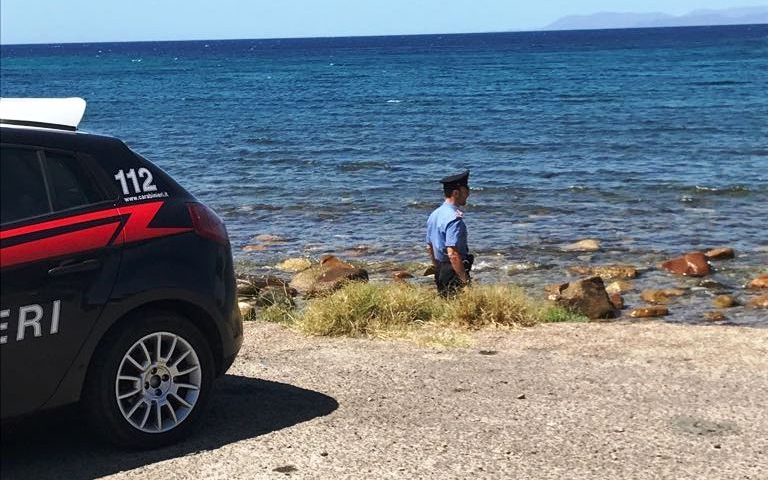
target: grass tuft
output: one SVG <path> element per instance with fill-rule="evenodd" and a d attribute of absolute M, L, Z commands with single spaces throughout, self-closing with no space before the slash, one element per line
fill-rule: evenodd
<path fill-rule="evenodd" d="M 590 322 L 589 318 L 586 316 L 562 306 L 551 304 L 553 305 L 548 305 L 543 308 L 540 313 L 541 321 L 545 323 L 572 322 Z"/>
<path fill-rule="evenodd" d="M 276 303 L 261 310 L 259 318 L 264 321 L 272 323 L 291 324 L 295 321 L 297 312 L 291 305 L 283 303 Z"/>
<path fill-rule="evenodd" d="M 401 330 L 429 321 L 439 314 L 442 307 L 426 289 L 405 285 L 381 285 L 369 283 L 350 283 L 329 296 L 311 300 L 304 311 L 297 320 L 297 327 L 304 332 L 317 335 L 338 336 L 342 335 L 353 336 L 373 336 L 384 331 Z"/>
<path fill-rule="evenodd" d="M 506 285 L 475 286 L 463 291 L 453 299 L 440 298 L 430 286 L 402 284 L 351 283 L 328 296 L 310 300 L 302 311 L 279 309 L 274 306 L 266 309 L 262 315 L 267 321 L 290 322 L 301 331 L 312 335 L 331 336 L 408 337 L 424 343 L 449 346 L 467 343 L 467 336 L 460 332 L 494 326 L 529 327 L 544 322 L 583 321 L 582 317 L 562 308 L 530 298 L 518 287 Z"/>
<path fill-rule="evenodd" d="M 508 285 L 493 285 L 489 286 L 480 286 L 463 290 L 454 300 L 448 303 L 447 320 L 469 329 L 477 329 L 487 326 L 532 326 L 540 322 L 540 318 L 538 314 L 539 308 L 520 288 Z"/>

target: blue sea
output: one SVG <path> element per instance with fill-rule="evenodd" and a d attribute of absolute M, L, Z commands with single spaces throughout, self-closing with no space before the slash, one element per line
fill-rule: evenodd
<path fill-rule="evenodd" d="M 480 282 L 509 281 L 540 292 L 542 284 L 570 279 L 567 266 L 580 264 L 629 263 L 642 269 L 637 289 L 687 286 L 694 293 L 671 308 L 673 321 L 697 321 L 711 306 L 712 289 L 699 286 L 698 280 L 673 278 L 653 268 L 660 261 L 688 251 L 723 245 L 736 248 L 738 259 L 717 263 L 713 279 L 746 300 L 742 285 L 768 267 L 768 25 L 744 26 L 308 39 L 22 45 L 1 47 L 1 96 L 81 96 L 89 102 L 82 130 L 116 135 L 160 166 L 225 218 L 240 269 L 265 273 L 284 258 L 332 253 L 366 264 L 383 278 L 393 263 L 425 262 L 424 226 L 428 213 L 442 201 L 439 177 L 470 167 L 472 190 L 465 216 L 477 262 L 475 277 Z M 736 308 L 725 313 L 734 324 L 768 324 L 765 312 Z M 599 238 L 604 250 L 593 254 L 564 253 L 561 246 L 585 238 Z M 281 237 L 258 251 L 243 251 L 260 233 Z M 631 293 L 627 303 L 640 303 Z"/>

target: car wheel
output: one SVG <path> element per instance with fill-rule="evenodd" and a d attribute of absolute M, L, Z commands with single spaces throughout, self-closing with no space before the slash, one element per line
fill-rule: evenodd
<path fill-rule="evenodd" d="M 153 448 L 174 442 L 188 435 L 201 420 L 209 401 L 214 378 L 214 362 L 209 344 L 196 326 L 183 316 L 169 312 L 143 312 L 125 321 L 119 329 L 108 337 L 97 351 L 86 381 L 83 400 L 88 417 L 95 429 L 109 440 L 120 445 L 138 448 Z"/>

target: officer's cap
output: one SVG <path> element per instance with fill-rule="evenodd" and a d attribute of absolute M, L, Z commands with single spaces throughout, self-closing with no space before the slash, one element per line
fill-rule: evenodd
<path fill-rule="evenodd" d="M 453 189 L 463 187 L 468 187 L 468 180 L 470 172 L 469 170 L 464 170 L 463 172 L 453 175 L 442 178 L 440 181 L 444 186 L 444 188 L 451 188 Z"/>

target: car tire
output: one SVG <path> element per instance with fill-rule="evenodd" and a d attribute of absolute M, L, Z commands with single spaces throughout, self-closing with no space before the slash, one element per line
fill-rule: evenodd
<path fill-rule="evenodd" d="M 121 446 L 142 449 L 150 449 L 173 443 L 189 435 L 200 422 L 208 407 L 215 376 L 215 364 L 209 344 L 198 328 L 188 319 L 175 313 L 166 311 L 143 311 L 128 318 L 104 340 L 94 355 L 94 360 L 89 370 L 84 390 L 83 401 L 87 416 L 94 429 L 108 440 Z"/>

